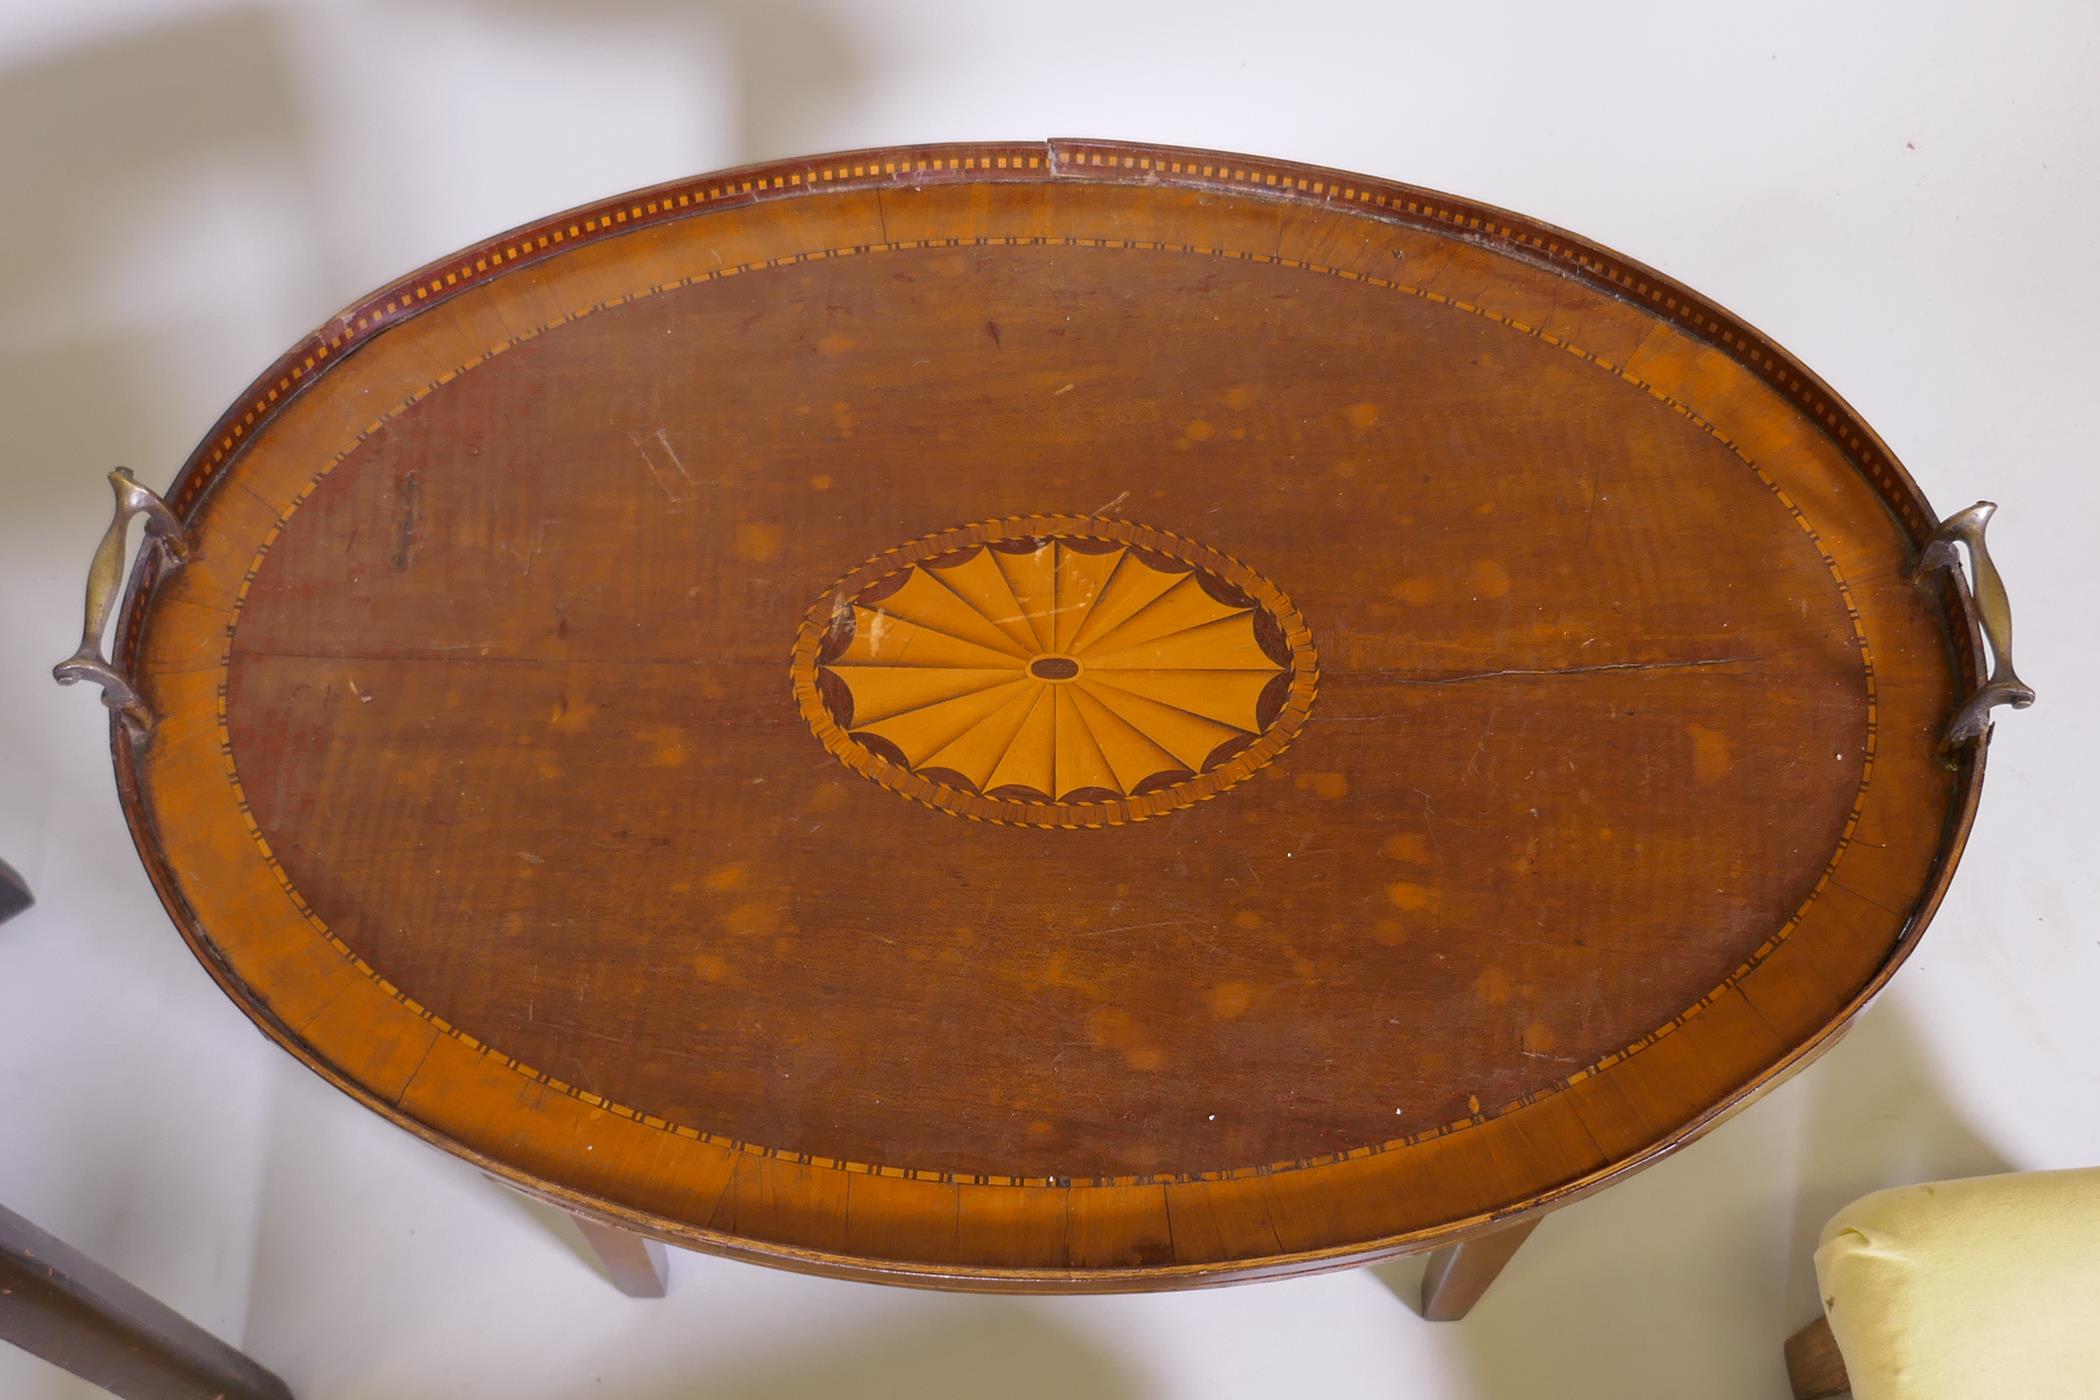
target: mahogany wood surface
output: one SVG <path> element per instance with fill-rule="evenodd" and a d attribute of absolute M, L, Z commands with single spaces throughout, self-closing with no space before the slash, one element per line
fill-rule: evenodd
<path fill-rule="evenodd" d="M 1445 1246 L 1432 1253 L 1426 1265 L 1421 1292 L 1421 1314 L 1428 1321 L 1457 1321 L 1467 1315 L 1544 1217 L 1536 1213 L 1497 1231 L 1459 1244 Z"/>
<path fill-rule="evenodd" d="M 635 1298 L 659 1298 L 667 1295 L 668 1259 L 664 1246 L 655 1240 L 583 1215 L 573 1217 L 587 1245 L 619 1292 Z"/>
<path fill-rule="evenodd" d="M 1795 1400 L 1843 1400 L 1852 1393 L 1850 1379 L 1827 1318 L 1820 1317 L 1787 1339 L 1784 1352 L 1790 1384 Z"/>
<path fill-rule="evenodd" d="M 1029 1290 L 1170 1287 L 1297 1272 L 1449 1243 L 1596 1186 L 1683 1141 L 1820 1046 L 1894 970 L 1937 905 L 1975 808 L 1982 748 L 1942 754 L 1937 736 L 1981 660 L 1967 606 L 1943 574 L 1910 581 L 1934 512 L 1870 429 L 1783 350 L 1670 280 L 1553 228 L 1425 190 L 1274 161 L 1088 141 L 912 148 L 796 161 L 671 184 L 516 230 L 373 294 L 286 355 L 203 442 L 168 497 L 195 537 L 186 567 L 136 576 L 120 641 L 159 724 L 114 755 L 140 853 L 199 958 L 268 1034 L 372 1109 L 511 1180 L 600 1219 L 733 1256 L 886 1281 Z"/>

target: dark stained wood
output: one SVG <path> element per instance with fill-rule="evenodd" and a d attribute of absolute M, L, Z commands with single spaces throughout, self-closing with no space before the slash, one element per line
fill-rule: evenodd
<path fill-rule="evenodd" d="M 291 1392 L 276 1375 L 142 1291 L 14 1213 L 0 1207 L 0 1338 L 128 1400 L 290 1400 Z"/>
<path fill-rule="evenodd" d="M 1785 1357 L 1794 1400 L 1844 1400 L 1851 1392 L 1849 1377 L 1827 1318 L 1819 1318 L 1789 1338 L 1785 1345 Z"/>
<path fill-rule="evenodd" d="M 577 1214 L 573 1218 L 585 1241 L 616 1288 L 628 1296 L 638 1298 L 659 1298 L 667 1295 L 668 1263 L 665 1247 L 657 1241 Z"/>
<path fill-rule="evenodd" d="M 1454 1321 L 1464 1318 L 1484 1295 L 1491 1284 L 1544 1217 L 1535 1214 L 1505 1228 L 1436 1250 L 1429 1258 L 1422 1282 L 1421 1315 L 1429 1321 Z"/>
<path fill-rule="evenodd" d="M 25 880 L 6 861 L 0 861 L 0 924 L 29 909 L 35 903 Z"/>
<path fill-rule="evenodd" d="M 142 856 L 200 959 L 268 1033 L 363 1103 L 524 1187 L 701 1250 L 886 1281 L 1018 1290 L 1165 1287 L 1262 1277 L 1416 1251 L 1591 1190 L 1686 1140 L 1825 1045 L 1914 945 L 1948 880 L 1980 791 L 1981 748 L 1943 758 L 1936 739 L 1981 661 L 1969 613 L 1944 576 L 1909 581 L 1934 513 L 1873 433 L 1784 351 L 1674 282 L 1556 230 L 1423 190 L 1277 162 L 1080 141 L 867 152 L 706 177 L 559 217 L 440 262 L 333 319 L 232 408 L 169 492 L 199 548 L 180 573 L 142 571 L 120 647 L 160 723 L 115 760 Z"/>

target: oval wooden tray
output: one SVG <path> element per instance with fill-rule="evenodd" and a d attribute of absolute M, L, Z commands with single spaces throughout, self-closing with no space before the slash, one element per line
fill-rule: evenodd
<path fill-rule="evenodd" d="M 1678 284 L 1580 239 L 1502 211 L 1358 175 L 1204 152 L 1070 141 L 898 149 L 780 163 L 664 186 L 526 227 L 437 263 L 344 311 L 260 379 L 197 450 L 168 497 L 194 544 L 185 568 L 143 562 L 122 619 L 120 656 L 156 726 L 113 752 L 140 855 L 197 955 L 265 1032 L 372 1110 L 530 1190 L 703 1249 L 851 1276 L 993 1288 L 1168 1287 L 1329 1267 L 1448 1241 L 1591 1188 L 1672 1148 L 1815 1051 L 1894 970 L 1939 900 L 1976 806 L 1982 747 L 1939 745 L 1984 659 L 1963 590 L 1911 577 L 1936 516 L 1872 430 L 1783 350 Z"/>

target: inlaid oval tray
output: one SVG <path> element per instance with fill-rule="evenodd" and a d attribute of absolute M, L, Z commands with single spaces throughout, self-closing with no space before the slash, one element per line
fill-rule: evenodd
<path fill-rule="evenodd" d="M 147 552 L 121 617 L 118 666 L 138 688 L 114 758 L 140 854 L 199 959 L 272 1038 L 376 1112 L 530 1190 L 699 1248 L 854 1276 L 1001 1288 L 1151 1288 L 1291 1272 L 1426 1247 L 1571 1197 L 1679 1144 L 1824 1044 L 1908 952 L 1946 884 L 1978 799 L 1982 744 L 1943 735 L 1987 659 L 1965 587 L 1944 571 L 1913 579 L 1937 518 L 1885 446 L 1819 380 L 1754 330 L 1650 269 L 1519 216 L 1399 184 L 1237 155 L 1064 141 L 866 151 L 722 173 L 604 202 L 480 244 L 364 299 L 281 359 L 219 423 L 167 495 L 189 558 Z"/>

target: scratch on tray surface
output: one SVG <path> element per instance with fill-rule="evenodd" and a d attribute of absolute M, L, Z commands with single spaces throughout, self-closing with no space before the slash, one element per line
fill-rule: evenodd
<path fill-rule="evenodd" d="M 402 478 L 399 489 L 400 511 L 397 525 L 395 547 L 390 562 L 396 571 L 405 571 L 413 561 L 418 547 L 417 530 L 420 514 L 419 478 L 416 472 L 410 470 Z"/>
<path fill-rule="evenodd" d="M 1757 662 L 1759 656 L 1728 656 L 1674 661 L 1605 663 L 1562 667 L 1522 668 L 1518 667 L 1440 675 L 1386 675 L 1393 684 L 1412 686 L 1432 686 L 1458 684 L 1504 677 L 1547 677 L 1601 673 L 1687 670 Z M 1378 712 L 1365 714 L 1329 716 L 1326 723 L 1337 724 L 1378 722 L 1401 717 L 1404 712 Z"/>
<path fill-rule="evenodd" d="M 1395 683 L 1429 685 L 1459 683 L 1506 676 L 1550 676 L 1623 671 L 1649 671 L 1689 669 L 1753 662 L 1760 658 L 1753 656 L 1729 656 L 1724 657 L 1648 662 L 1617 662 L 1563 667 L 1509 668 L 1451 674 L 1442 676 L 1394 677 Z"/>
<path fill-rule="evenodd" d="M 436 1046 L 440 1037 L 436 1029 L 430 1029 L 427 1043 L 415 1066 L 394 1097 L 393 1103 L 397 1108 L 401 1105 L 410 1089 L 426 1063 L 432 1051 Z"/>
<path fill-rule="evenodd" d="M 687 498 L 683 489 L 674 490 L 673 485 L 658 466 L 641 434 L 630 432 L 629 436 L 652 479 L 662 493 L 674 504 L 682 504 Z M 693 480 L 672 448 L 665 429 L 660 426 L 653 435 L 662 448 L 679 478 L 685 485 L 690 486 Z"/>

